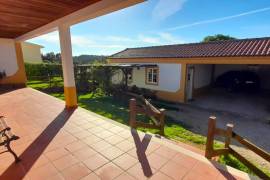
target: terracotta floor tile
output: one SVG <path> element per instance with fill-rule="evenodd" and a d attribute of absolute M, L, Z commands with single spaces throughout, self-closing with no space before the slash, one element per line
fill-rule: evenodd
<path fill-rule="evenodd" d="M 87 146 L 83 141 L 76 141 L 72 143 L 67 145 L 66 147 L 65 145 L 65 149 L 66 149 L 71 152 L 73 152 L 83 148 Z"/>
<path fill-rule="evenodd" d="M 79 162 L 73 155 L 69 154 L 70 155 L 66 155 L 54 161 L 53 162 L 54 166 L 59 170 L 61 171 L 66 168 L 71 166 Z"/>
<path fill-rule="evenodd" d="M 66 180 L 74 180 L 81 179 L 81 178 L 86 176 L 92 172 L 83 164 L 82 163 L 78 163 L 63 170 L 61 173 Z"/>
<path fill-rule="evenodd" d="M 138 163 L 132 167 L 131 168 L 127 170 L 128 174 L 129 174 L 137 179 L 141 180 L 142 179 L 147 179 L 151 177 L 156 171 L 155 169 L 151 167 L 148 167 L 144 166 L 143 169 L 141 163 Z"/>
<path fill-rule="evenodd" d="M 83 138 L 82 141 L 88 145 L 91 145 L 97 142 L 102 140 L 102 139 L 94 135 L 92 135 L 86 138 Z"/>
<path fill-rule="evenodd" d="M 95 151 L 100 152 L 101 151 L 112 147 L 112 145 L 107 142 L 103 140 L 102 140 L 100 141 L 99 141 L 95 143 L 90 145 Z"/>
<path fill-rule="evenodd" d="M 124 130 L 122 127 L 115 126 L 115 127 L 109 129 L 109 131 L 113 132 L 113 133 L 117 134 Z"/>
<path fill-rule="evenodd" d="M 128 154 L 137 159 L 138 159 L 137 151 L 136 147 L 134 148 L 133 148 L 126 152 L 128 153 Z"/>
<path fill-rule="evenodd" d="M 172 159 L 172 161 L 176 162 L 176 163 L 189 169 L 192 169 L 199 161 L 189 156 L 184 155 L 180 153 L 177 153 Z"/>
<path fill-rule="evenodd" d="M 170 160 L 158 154 L 154 153 L 150 154 L 148 157 L 147 155 L 147 159 L 151 167 L 155 167 L 153 168 L 158 169 L 162 167 L 163 165 L 169 161 Z"/>
<path fill-rule="evenodd" d="M 65 155 L 69 154 L 69 153 L 66 149 L 62 148 L 57 148 L 59 149 L 56 149 L 45 154 L 46 157 L 51 161 L 53 161 L 64 156 Z"/>
<path fill-rule="evenodd" d="M 177 164 L 177 163 L 170 161 L 161 168 L 160 171 L 165 174 L 174 179 L 180 179 L 184 177 L 189 171 L 190 170 L 182 166 Z"/>
<path fill-rule="evenodd" d="M 156 153 L 160 155 L 165 157 L 166 158 L 170 159 L 176 155 L 177 153 L 176 151 L 164 146 L 161 146 L 161 147 L 154 151 Z"/>
<path fill-rule="evenodd" d="M 123 170 L 122 170 L 118 167 L 112 163 L 108 163 L 97 170 L 94 172 L 103 180 L 109 180 L 113 179 L 118 176 L 122 173 L 123 173 Z"/>
<path fill-rule="evenodd" d="M 27 161 L 27 158 L 26 158 L 22 161 L 20 162 L 24 165 L 23 166 L 27 167 L 31 167 L 32 169 L 37 168 L 43 166 L 48 163 L 49 163 L 49 161 L 47 157 L 43 155 L 40 155 L 38 158 L 38 160 L 37 158 L 33 164 L 32 161 Z M 31 158 L 30 156 L 29 159 Z"/>
<path fill-rule="evenodd" d="M 91 156 L 95 154 L 96 154 L 98 153 L 91 148 L 89 147 L 85 147 L 77 151 L 73 152 L 73 155 L 78 159 L 82 161 L 85 160 Z"/>
<path fill-rule="evenodd" d="M 202 175 L 205 177 L 209 178 L 212 177 L 215 179 L 217 178 L 220 173 L 220 171 L 213 166 L 209 166 L 208 164 L 201 162 L 200 162 L 196 164 L 192 170 L 192 172 Z"/>
<path fill-rule="evenodd" d="M 123 151 L 126 152 L 130 150 L 135 147 L 135 144 L 130 142 L 130 141 L 125 140 L 115 145 L 117 147 Z"/>
<path fill-rule="evenodd" d="M 100 155 L 101 154 L 107 158 L 107 159 L 112 160 L 123 154 L 124 152 L 117 148 L 113 146 L 104 150 L 100 151 Z"/>
<path fill-rule="evenodd" d="M 48 180 L 65 180 L 65 179 L 62 174 L 59 173 L 55 175 L 49 177 Z"/>
<path fill-rule="evenodd" d="M 114 179 L 115 180 L 136 180 L 136 179 L 127 173 L 123 172 L 125 173 L 123 173 Z"/>
<path fill-rule="evenodd" d="M 150 179 L 151 180 L 173 180 L 173 179 L 166 175 L 160 172 L 157 172 L 157 173 L 153 175 Z"/>
<path fill-rule="evenodd" d="M 123 141 L 124 139 L 121 137 L 117 135 L 112 135 L 114 136 L 110 136 L 104 139 L 106 140 L 106 141 L 113 145 L 117 144 Z"/>
<path fill-rule="evenodd" d="M 123 170 L 127 170 L 128 169 L 134 165 L 138 162 L 138 160 L 128 154 L 124 154 L 119 157 L 113 160 L 113 164 L 114 163 L 118 166 L 122 168 Z"/>
<path fill-rule="evenodd" d="M 100 180 L 102 179 L 95 174 L 96 173 L 92 173 L 82 178 L 81 180 Z"/>
<path fill-rule="evenodd" d="M 30 171 L 28 175 L 29 178 L 35 180 L 44 179 L 48 179 L 46 178 L 52 177 L 58 173 L 57 169 L 50 163 L 49 163 L 45 165 L 35 169 L 35 170 Z"/>
<path fill-rule="evenodd" d="M 100 127 L 96 126 L 90 129 L 88 129 L 89 132 L 93 134 L 99 133 L 105 130 L 106 129 L 104 129 Z"/>
<path fill-rule="evenodd" d="M 127 139 L 131 137 L 132 137 L 130 130 L 124 130 L 119 133 L 116 134 L 120 136 L 123 138 Z"/>
<path fill-rule="evenodd" d="M 89 169 L 93 171 L 104 165 L 110 161 L 108 160 L 101 155 L 100 154 L 96 154 L 92 156 L 87 159 L 88 160 L 83 161 L 83 162 Z"/>
<path fill-rule="evenodd" d="M 80 125 L 81 128 L 87 130 L 96 126 L 95 124 L 89 122 L 87 123 L 86 123 L 82 125 Z"/>
<path fill-rule="evenodd" d="M 111 136 L 114 134 L 112 132 L 105 130 L 106 131 L 102 131 L 95 134 L 96 136 L 102 138 L 102 139 L 106 139 L 106 138 Z"/>
<path fill-rule="evenodd" d="M 79 139 L 82 139 L 92 135 L 89 131 L 85 130 L 84 131 L 80 131 L 80 132 L 74 134 L 75 137 Z"/>

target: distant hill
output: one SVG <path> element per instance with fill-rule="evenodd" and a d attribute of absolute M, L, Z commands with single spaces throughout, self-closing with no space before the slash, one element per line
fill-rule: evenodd
<path fill-rule="evenodd" d="M 81 64 L 90 64 L 95 62 L 102 63 L 106 63 L 107 56 L 95 55 L 81 55 L 79 56 L 73 56 L 73 59 L 74 63 Z M 61 61 L 61 55 L 60 53 L 48 52 L 50 53 L 42 54 L 42 58 L 43 62 L 58 63 L 62 62 Z"/>
<path fill-rule="evenodd" d="M 73 60 L 75 63 L 82 64 L 90 64 L 96 62 L 102 63 L 106 63 L 106 60 L 107 56 L 91 55 L 82 55 L 78 56 L 73 56 Z"/>

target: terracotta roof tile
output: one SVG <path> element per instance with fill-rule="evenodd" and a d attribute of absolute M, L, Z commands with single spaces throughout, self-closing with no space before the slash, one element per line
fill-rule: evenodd
<path fill-rule="evenodd" d="M 243 56 L 270 56 L 270 37 L 266 37 L 262 38 L 244 39 L 222 41 L 203 43 L 179 44 L 175 45 L 155 46 L 150 47 L 130 48 L 124 50 L 109 57 L 112 58 L 185 58 L 208 57 L 229 57 L 236 56 L 234 57 Z"/>

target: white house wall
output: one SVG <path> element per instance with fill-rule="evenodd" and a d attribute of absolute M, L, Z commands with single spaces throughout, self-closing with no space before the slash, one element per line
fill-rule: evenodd
<path fill-rule="evenodd" d="M 211 79 L 212 65 L 205 65 L 199 64 L 195 64 L 194 66 L 193 64 L 194 70 L 194 87 L 195 89 L 200 88 L 207 86 L 211 83 Z"/>
<path fill-rule="evenodd" d="M 16 73 L 18 69 L 16 54 L 15 45 L 15 41 L 12 39 L 8 39 L 0 38 L 0 72 L 5 71 L 6 75 L 9 76 L 10 76 Z"/>
<path fill-rule="evenodd" d="M 23 42 L 22 45 L 23 56 L 24 62 L 35 63 L 42 63 L 41 53 L 40 48 L 41 50 L 41 46 L 25 42 Z"/>
<path fill-rule="evenodd" d="M 155 64 L 159 67 L 159 80 L 158 85 L 152 85 L 146 84 L 145 80 L 145 75 L 146 75 L 144 66 L 138 69 L 133 67 L 132 78 L 132 83 L 128 84 L 131 86 L 136 85 L 137 87 L 144 88 L 161 91 L 174 92 L 178 91 L 180 89 L 181 69 L 181 65 L 179 64 L 170 64 L 159 63 Z M 122 73 L 116 73 L 112 79 L 112 82 L 116 84 L 116 83 L 121 82 L 121 81 L 123 77 Z"/>

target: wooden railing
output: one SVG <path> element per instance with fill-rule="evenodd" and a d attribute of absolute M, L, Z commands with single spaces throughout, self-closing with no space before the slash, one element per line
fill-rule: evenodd
<path fill-rule="evenodd" d="M 270 177 L 264 172 L 249 161 L 243 156 L 233 149 L 231 148 L 230 144 L 232 139 L 233 139 L 237 141 L 248 149 L 252 151 L 267 161 L 270 162 L 270 154 L 262 149 L 253 144 L 239 135 L 234 132 L 233 131 L 233 124 L 227 124 L 227 126 L 226 130 L 222 129 L 216 127 L 216 117 L 209 117 L 208 128 L 207 141 L 206 146 L 205 157 L 209 159 L 216 156 L 231 154 L 239 160 L 244 164 L 259 177 L 263 179 L 270 179 Z M 225 147 L 221 149 L 214 149 L 214 136 L 216 135 L 225 137 Z"/>
<path fill-rule="evenodd" d="M 136 96 L 136 100 L 135 98 L 130 99 L 129 103 L 130 115 L 129 119 L 129 123 L 132 128 L 142 127 L 146 128 L 157 129 L 159 130 L 160 135 L 164 135 L 164 129 L 165 121 L 164 123 L 165 113 L 165 109 L 158 109 L 152 105 L 149 101 L 144 98 L 142 97 L 144 96 L 134 95 Z M 137 121 L 136 116 L 138 114 L 143 114 L 149 116 L 153 122 L 153 124 Z"/>

